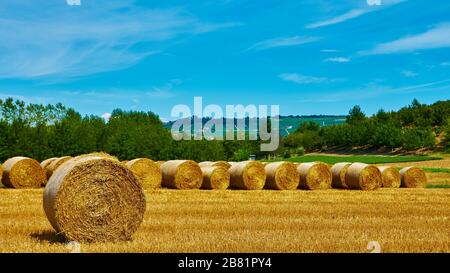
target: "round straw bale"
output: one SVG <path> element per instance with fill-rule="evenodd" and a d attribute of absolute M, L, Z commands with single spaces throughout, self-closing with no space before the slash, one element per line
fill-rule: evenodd
<path fill-rule="evenodd" d="M 172 161 L 168 161 L 161 165 L 160 168 L 162 172 L 163 179 L 162 186 L 173 189 L 198 189 L 202 186 L 203 176 L 201 169 L 197 163 L 193 161 L 189 160 L 174 160 Z"/>
<path fill-rule="evenodd" d="M 156 163 L 158 167 L 162 167 L 160 166 L 166 162 L 167 161 L 157 161 Z"/>
<path fill-rule="evenodd" d="M 222 167 L 204 167 L 202 168 L 201 168 L 203 175 L 203 180 L 202 187 L 200 187 L 204 189 L 221 190 L 225 190 L 229 188 L 230 184 L 230 174 L 229 174 L 227 169 Z"/>
<path fill-rule="evenodd" d="M 44 191 L 44 210 L 49 221 L 56 231 L 65 235 L 68 240 L 72 241 L 93 243 L 98 242 L 114 242 L 130 240 L 132 236 L 142 223 L 146 207 L 145 195 L 137 178 L 129 169 L 119 162 L 103 157 L 77 157 L 67 162 L 52 175 Z"/>
<path fill-rule="evenodd" d="M 104 152 L 92 152 L 94 153 L 85 154 L 78 156 L 78 158 L 89 157 L 93 157 L 93 156 L 97 157 L 101 157 L 110 159 L 115 161 L 120 162 L 120 160 L 116 157 Z"/>
<path fill-rule="evenodd" d="M 65 157 L 58 158 L 54 160 L 47 166 L 46 171 L 47 179 L 51 179 L 50 178 L 55 171 L 63 164 L 73 158 L 69 156 L 65 156 Z"/>
<path fill-rule="evenodd" d="M 332 187 L 334 188 L 343 189 L 347 189 L 348 187 L 345 182 L 345 179 L 346 173 L 349 167 L 352 163 L 344 162 L 340 163 L 338 163 L 332 166 L 331 170 L 333 178 L 332 181 Z"/>
<path fill-rule="evenodd" d="M 297 169 L 300 175 L 300 179 L 299 188 L 303 189 L 312 190 L 322 190 L 331 188 L 332 176 L 331 169 L 327 164 L 320 162 L 311 162 L 309 163 L 303 163 L 298 166 Z"/>
<path fill-rule="evenodd" d="M 297 171 L 295 164 L 288 162 L 272 162 L 274 163 L 269 163 L 265 165 L 265 170 L 267 177 L 265 188 L 269 189 L 280 190 L 294 190 L 298 188 L 300 180 L 300 175 Z"/>
<path fill-rule="evenodd" d="M 46 169 L 54 160 L 58 159 L 58 157 L 52 157 L 54 158 L 50 158 L 45 160 L 40 163 L 41 166 L 45 171 Z"/>
<path fill-rule="evenodd" d="M 162 176 L 159 166 L 153 161 L 149 159 L 145 158 L 138 158 L 128 162 L 126 165 L 137 177 L 141 183 L 143 189 L 154 189 L 161 188 Z"/>
<path fill-rule="evenodd" d="M 201 168 L 206 167 L 213 167 L 211 166 L 215 163 L 212 161 L 203 161 L 205 162 L 200 162 L 199 165 Z"/>
<path fill-rule="evenodd" d="M 10 159 L 3 163 L 2 168 L 3 170 L 2 181 L 5 186 L 11 188 L 39 188 L 46 181 L 46 177 L 45 172 L 41 167 L 39 162 L 33 159 L 25 157 L 14 157 Z"/>
<path fill-rule="evenodd" d="M 231 187 L 235 189 L 250 190 L 260 190 L 264 188 L 266 180 L 266 175 L 265 170 L 263 164 L 257 161 L 243 161 L 245 162 L 234 163 L 229 170 L 231 177 Z"/>
<path fill-rule="evenodd" d="M 427 183 L 427 178 L 425 172 L 421 169 L 417 167 L 407 167 L 400 170 L 401 180 L 401 187 L 412 188 L 422 188 L 426 187 Z"/>
<path fill-rule="evenodd" d="M 205 161 L 207 162 L 203 162 L 199 163 L 199 165 L 201 168 L 206 167 L 222 167 L 227 169 L 231 168 L 231 164 L 225 161 L 218 161 L 214 162 L 210 161 Z"/>
<path fill-rule="evenodd" d="M 375 190 L 381 187 L 382 183 L 382 176 L 380 171 L 377 167 L 370 165 L 362 163 L 354 163 L 350 165 L 347 171 L 346 176 L 345 182 L 347 186 L 351 189 L 368 190 Z"/>
<path fill-rule="evenodd" d="M 382 175 L 382 187 L 385 188 L 399 188 L 401 184 L 401 176 L 399 172 L 395 167 L 389 166 L 379 166 L 378 168 L 380 171 Z"/>

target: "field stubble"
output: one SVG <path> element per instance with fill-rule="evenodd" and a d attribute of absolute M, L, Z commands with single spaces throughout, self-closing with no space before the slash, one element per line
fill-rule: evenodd
<path fill-rule="evenodd" d="M 311 191 L 197 191 L 162 190 L 147 191 L 147 211 L 142 225 L 131 242 L 108 244 L 90 244 L 81 246 L 81 252 L 300 252 L 367 252 L 368 241 L 376 241 L 380 243 L 383 252 L 450 252 L 450 209 L 450 189 L 381 189 L 373 192 L 341 190 Z M 42 190 L 20 190 L 0 189 L 0 252 L 69 252 L 63 237 L 55 234 L 47 220 L 42 208 Z"/>

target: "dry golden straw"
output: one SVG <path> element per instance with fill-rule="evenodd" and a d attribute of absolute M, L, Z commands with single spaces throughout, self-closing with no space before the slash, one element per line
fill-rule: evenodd
<path fill-rule="evenodd" d="M 333 188 L 342 189 L 347 189 L 348 187 L 345 182 L 346 173 L 351 163 L 345 162 L 341 162 L 343 163 L 338 163 L 332 166 L 331 170 L 333 178 L 332 181 L 332 186 Z"/>
<path fill-rule="evenodd" d="M 120 160 L 116 157 L 104 152 L 94 152 L 92 153 L 86 154 L 78 156 L 78 158 L 89 157 L 94 157 L 92 156 L 106 158 L 110 159 L 114 161 L 120 162 Z"/>
<path fill-rule="evenodd" d="M 11 188 L 39 188 L 46 181 L 46 177 L 45 172 L 42 168 L 39 162 L 33 159 L 25 157 L 15 157 L 10 159 L 3 163 L 2 168 L 3 170 L 2 181 L 5 186 Z"/>
<path fill-rule="evenodd" d="M 206 167 L 222 167 L 227 169 L 227 170 L 231 168 L 231 164 L 225 161 L 219 161 L 215 162 L 209 161 L 205 161 L 207 162 L 203 162 L 199 163 L 199 165 L 201 168 Z"/>
<path fill-rule="evenodd" d="M 426 187 L 427 183 L 427 178 L 425 172 L 421 169 L 417 167 L 407 167 L 400 170 L 401 180 L 401 187 L 412 188 L 422 188 Z"/>
<path fill-rule="evenodd" d="M 159 166 L 153 161 L 149 159 L 145 158 L 138 158 L 140 159 L 135 159 L 126 163 L 126 165 L 138 178 L 144 190 L 147 189 L 154 189 L 161 188 L 162 176 Z"/>
<path fill-rule="evenodd" d="M 46 167 L 46 171 L 47 179 L 51 179 L 50 178 L 55 171 L 63 164 L 73 158 L 69 156 L 65 156 L 65 157 L 58 158 L 54 160 Z"/>
<path fill-rule="evenodd" d="M 229 188 L 230 184 L 230 174 L 229 174 L 227 169 L 222 167 L 204 167 L 202 168 L 201 169 L 203 174 L 203 178 L 202 189 L 221 190 L 225 190 Z"/>
<path fill-rule="evenodd" d="M 59 158 L 57 157 L 52 157 L 54 158 L 50 158 L 45 160 L 40 163 L 41 166 L 45 171 L 49 165 L 55 160 Z"/>
<path fill-rule="evenodd" d="M 158 161 L 155 163 L 159 166 L 157 167 L 162 167 L 160 166 L 166 162 L 167 161 Z"/>
<path fill-rule="evenodd" d="M 64 234 L 67 239 L 72 241 L 93 243 L 94 242 L 110 242 L 129 241 L 142 223 L 146 207 L 145 195 L 139 182 L 135 175 L 121 163 L 104 157 L 85 156 L 75 158 L 67 162 L 52 175 L 45 189 L 44 196 L 44 209 L 47 217 L 54 229 L 59 233 Z"/>
<path fill-rule="evenodd" d="M 401 176 L 399 172 L 395 167 L 389 166 L 379 166 L 378 168 L 380 171 L 382 175 L 382 187 L 385 188 L 399 188 L 401 184 Z"/>
<path fill-rule="evenodd" d="M 163 177 L 162 186 L 167 188 L 176 189 L 198 189 L 202 186 L 203 176 L 201 169 L 197 163 L 193 161 L 189 160 L 174 160 L 172 161 L 168 161 L 161 165 L 160 167 Z"/>
<path fill-rule="evenodd" d="M 332 176 L 331 169 L 327 164 L 320 162 L 313 162 L 309 163 L 303 163 L 298 166 L 297 169 L 300 175 L 300 181 L 299 188 L 309 190 L 323 190 L 331 188 Z"/>
<path fill-rule="evenodd" d="M 257 161 L 243 161 L 245 162 L 234 163 L 229 170 L 231 177 L 231 187 L 235 189 L 248 190 L 261 190 L 265 187 L 266 177 L 265 169 L 263 164 Z"/>
<path fill-rule="evenodd" d="M 347 186 L 351 189 L 366 190 L 375 190 L 381 187 L 382 183 L 382 176 L 380 171 L 377 167 L 370 165 L 362 163 L 352 163 L 348 169 L 346 175 L 346 182 Z"/>
<path fill-rule="evenodd" d="M 287 162 L 276 162 L 272 163 L 267 163 L 265 166 L 265 170 L 267 177 L 265 188 L 269 189 L 280 190 L 294 190 L 298 188 L 300 180 L 300 175 L 297 171 L 297 167 L 293 163 Z"/>

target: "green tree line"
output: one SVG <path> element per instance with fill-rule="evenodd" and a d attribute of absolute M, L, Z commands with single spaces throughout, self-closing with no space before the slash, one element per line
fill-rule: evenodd
<path fill-rule="evenodd" d="M 442 133 L 445 132 L 447 149 L 450 149 L 450 130 L 449 126 L 450 108 L 450 100 L 444 101 L 439 101 L 431 105 L 426 105 L 419 103 L 415 98 L 410 105 L 402 108 L 398 111 L 387 112 L 381 109 L 374 115 L 368 118 L 358 105 L 350 110 L 345 124 L 326 127 L 321 128 L 319 125 L 312 122 L 303 123 L 296 132 L 286 137 L 284 141 L 285 147 L 289 149 L 295 149 L 302 146 L 307 151 L 335 148 L 351 148 L 355 147 L 374 148 L 376 149 L 384 147 L 394 149 L 399 148 L 407 151 L 421 149 L 421 148 L 430 149 L 435 148 Z"/>
<path fill-rule="evenodd" d="M 108 122 L 99 116 L 83 116 L 73 109 L 65 107 L 61 104 L 52 105 L 28 104 L 22 101 L 9 98 L 4 101 L 0 100 L 0 163 L 13 156 L 26 156 L 40 160 L 67 155 L 74 156 L 93 152 L 102 151 L 112 154 L 123 160 L 145 157 L 155 160 L 190 159 L 198 161 L 221 160 L 246 160 L 252 155 L 263 156 L 259 149 L 260 142 L 255 141 L 174 141 L 169 130 L 164 127 L 158 116 L 151 112 L 145 112 L 123 111 L 119 109 L 113 111 Z"/>

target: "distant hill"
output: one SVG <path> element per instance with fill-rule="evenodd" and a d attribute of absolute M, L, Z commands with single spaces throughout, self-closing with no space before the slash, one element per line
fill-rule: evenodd
<path fill-rule="evenodd" d="M 282 136 L 286 136 L 289 133 L 295 132 L 300 125 L 306 121 L 310 121 L 318 123 L 322 127 L 334 125 L 342 124 L 346 122 L 346 116 L 322 115 L 295 116 L 291 115 L 292 116 L 280 116 L 280 132 Z M 170 129 L 174 123 L 174 121 L 164 123 L 164 128 Z M 203 118 L 203 124 L 205 124 L 212 119 L 209 118 Z M 237 121 L 235 118 L 235 125 Z M 190 120 L 193 121 L 194 117 Z M 248 129 L 246 126 L 246 132 Z M 225 118 L 224 123 L 225 125 Z"/>

